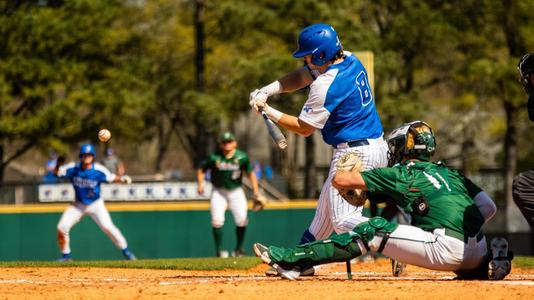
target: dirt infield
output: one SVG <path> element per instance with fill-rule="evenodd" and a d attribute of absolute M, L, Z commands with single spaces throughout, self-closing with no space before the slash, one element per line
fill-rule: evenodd
<path fill-rule="evenodd" d="M 354 276 L 352 282 L 346 279 L 344 264 L 324 266 L 318 270 L 317 275 L 293 282 L 276 278 L 265 277 L 263 273 L 267 266 L 262 265 L 250 270 L 204 271 L 151 270 L 141 269 L 67 268 L 0 268 L 0 299 L 147 299 L 152 298 L 167 299 L 341 299 L 408 299 L 416 297 L 420 299 L 534 299 L 534 271 L 515 268 L 505 281 L 454 281 L 452 272 L 435 272 L 410 266 L 402 277 L 396 278 L 391 276 L 389 261 L 381 260 L 374 263 L 353 263 L 352 268 Z"/>

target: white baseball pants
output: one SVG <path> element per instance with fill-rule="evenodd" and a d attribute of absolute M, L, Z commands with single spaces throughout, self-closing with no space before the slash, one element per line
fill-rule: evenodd
<path fill-rule="evenodd" d="M 78 202 L 77 201 L 69 206 L 63 213 L 57 226 L 58 234 L 58 240 L 60 249 L 63 254 L 67 254 L 71 252 L 70 243 L 70 238 L 69 233 L 71 228 L 81 220 L 85 215 L 89 215 L 106 235 L 110 238 L 115 245 L 121 250 L 127 247 L 127 242 L 126 240 L 120 231 L 113 223 L 109 213 L 102 199 L 99 199 L 88 205 Z"/>
<path fill-rule="evenodd" d="M 223 227 L 225 220 L 225 210 L 229 207 L 234 219 L 236 226 L 240 227 L 244 227 L 248 225 L 247 210 L 247 200 L 243 189 L 241 187 L 231 190 L 216 188 L 214 187 L 210 198 L 210 207 L 212 227 L 218 228 Z"/>
<path fill-rule="evenodd" d="M 308 229 L 314 236 L 317 240 L 326 239 L 334 231 L 339 234 L 350 231 L 356 227 L 359 223 L 369 220 L 361 214 L 364 207 L 356 207 L 350 204 L 342 198 L 338 191 L 331 185 L 331 181 L 336 171 L 335 167 L 338 160 L 342 155 L 348 152 L 358 152 L 363 161 L 364 170 L 367 170 L 387 166 L 387 157 L 388 147 L 386 141 L 382 137 L 375 139 L 368 139 L 370 145 L 334 149 L 329 171 L 329 175 L 324 184 L 319 198 L 314 218 Z"/>
<path fill-rule="evenodd" d="M 447 236 L 444 229 L 436 229 L 432 232 L 425 231 L 419 228 L 408 225 L 400 225 L 397 229 L 391 233 L 382 253 L 386 256 L 407 264 L 423 267 L 428 269 L 446 271 L 466 270 L 475 268 L 481 264 L 487 252 L 487 246 L 485 236 L 479 241 L 473 237 L 468 239 L 466 243 L 454 237 Z M 377 251 L 382 241 L 382 237 L 376 236 L 368 243 L 371 251 Z"/>

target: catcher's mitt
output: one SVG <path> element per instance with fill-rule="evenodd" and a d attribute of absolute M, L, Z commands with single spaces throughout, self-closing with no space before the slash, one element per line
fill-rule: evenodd
<path fill-rule="evenodd" d="M 256 212 L 263 210 L 267 202 L 267 199 L 261 194 L 257 194 L 252 197 L 253 202 L 253 206 L 252 209 L 255 213 Z"/>
<path fill-rule="evenodd" d="M 336 170 L 349 171 L 363 171 L 363 162 L 359 154 L 355 152 L 347 152 L 339 158 L 336 164 Z M 367 198 L 366 193 L 358 189 L 352 189 L 340 188 L 338 190 L 341 196 L 348 202 L 352 205 L 356 206 L 360 206 L 364 205 Z"/>

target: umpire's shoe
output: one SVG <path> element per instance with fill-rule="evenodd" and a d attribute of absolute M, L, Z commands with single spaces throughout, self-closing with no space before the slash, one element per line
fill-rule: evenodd
<path fill-rule="evenodd" d="M 274 268 L 281 277 L 291 280 L 296 280 L 300 275 L 300 267 L 296 266 L 291 269 L 285 269 L 271 259 L 269 253 L 269 248 L 259 243 L 255 243 L 253 246 L 254 253 L 261 258 L 264 263 L 268 264 Z"/>
<path fill-rule="evenodd" d="M 506 239 L 500 237 L 496 237 L 491 240 L 490 244 L 490 248 L 492 256 L 492 260 L 489 262 L 488 269 L 488 279 L 493 280 L 501 280 L 505 278 L 511 271 L 511 261 L 513 258 L 513 252 L 508 251 L 508 243 Z"/>

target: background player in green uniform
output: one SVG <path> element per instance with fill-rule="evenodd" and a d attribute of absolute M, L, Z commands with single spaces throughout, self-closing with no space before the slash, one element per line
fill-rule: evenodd
<path fill-rule="evenodd" d="M 401 262 L 431 269 L 456 272 L 461 278 L 502 279 L 510 272 L 512 255 L 508 253 L 506 240 L 498 238 L 492 240 L 491 255 L 488 255 L 486 240 L 481 231 L 482 225 L 494 215 L 496 208 L 491 198 L 471 181 L 458 172 L 450 169 L 441 163 L 435 163 L 428 161 L 435 151 L 436 143 L 431 128 L 424 122 L 416 121 L 402 126 L 393 131 L 388 140 L 392 167 L 369 170 L 360 173 L 356 171 L 338 171 L 332 181 L 335 188 L 355 188 L 388 195 L 399 206 L 412 216 L 411 225 L 402 225 L 391 223 L 380 217 L 375 217 L 357 226 L 350 232 L 333 236 L 329 239 L 297 246 L 293 249 L 267 247 L 258 243 L 254 244 L 254 251 L 265 262 L 275 267 L 284 278 L 295 279 L 300 275 L 300 270 L 310 266 L 332 262 L 341 262 L 365 254 L 369 251 L 378 252 Z"/>
<path fill-rule="evenodd" d="M 255 198 L 259 198 L 258 183 L 247 154 L 237 149 L 237 143 L 234 135 L 229 132 L 224 132 L 219 138 L 219 149 L 213 153 L 202 163 L 201 168 L 197 170 L 198 194 L 204 194 L 204 181 L 206 172 L 210 170 L 211 181 L 213 188 L 210 200 L 210 204 L 211 220 L 216 249 L 216 255 L 220 257 L 227 257 L 228 253 L 222 249 L 223 226 L 225 221 L 225 212 L 228 206 L 232 213 L 236 226 L 236 231 L 237 243 L 233 255 L 240 256 L 244 255 L 243 244 L 246 227 L 248 225 L 247 210 L 247 200 L 244 192 L 241 186 L 243 173 L 247 174 L 250 180 Z"/>

